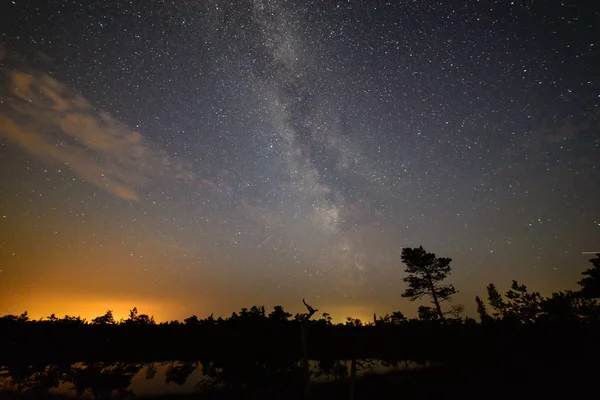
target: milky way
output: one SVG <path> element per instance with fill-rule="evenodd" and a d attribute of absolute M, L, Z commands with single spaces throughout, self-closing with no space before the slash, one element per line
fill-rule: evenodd
<path fill-rule="evenodd" d="M 600 243 L 600 107 L 600 7 L 573 3 L 498 2 L 214 1 L 96 2 L 9 2 L 0 7 L 0 269 L 1 313 L 17 311 L 87 313 L 138 304 L 161 318 L 182 318 L 190 314 L 226 314 L 250 304 L 281 305 L 297 310 L 303 297 L 340 318 L 351 312 L 360 317 L 400 309 L 410 314 L 415 307 L 401 299 L 403 269 L 399 257 L 401 247 L 423 245 L 426 249 L 454 259 L 452 281 L 460 291 L 455 300 L 473 309 L 472 299 L 491 281 L 503 286 L 515 278 L 542 292 L 572 287 L 588 261 L 581 251 L 596 251 Z M 41 302 L 61 309 L 50 311 Z"/>

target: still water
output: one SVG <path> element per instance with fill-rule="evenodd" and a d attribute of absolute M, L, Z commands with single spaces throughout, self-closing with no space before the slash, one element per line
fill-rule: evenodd
<path fill-rule="evenodd" d="M 278 370 L 271 365 L 259 365 L 255 363 L 241 363 L 237 360 L 235 364 L 225 366 L 212 363 L 170 361 L 166 362 L 142 363 L 77 363 L 69 365 L 14 365 L 0 367 L 0 391 L 13 391 L 41 394 L 45 393 L 66 395 L 76 398 L 89 399 L 111 397 L 184 394 L 208 390 L 232 384 L 244 385 L 244 380 L 256 380 L 264 378 L 265 373 L 271 374 L 271 378 L 281 379 L 299 373 L 300 369 L 297 363 L 277 366 Z M 350 361 L 338 360 L 326 362 L 311 361 L 311 381 L 316 382 L 333 381 L 347 377 L 350 372 Z M 362 360 L 358 362 L 357 376 L 372 373 L 380 374 L 402 369 L 420 368 L 429 364 L 420 365 L 413 362 L 400 362 L 393 365 L 377 360 Z"/>

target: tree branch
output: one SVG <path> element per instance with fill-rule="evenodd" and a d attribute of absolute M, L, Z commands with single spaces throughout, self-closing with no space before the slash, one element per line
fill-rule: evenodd
<path fill-rule="evenodd" d="M 306 303 L 305 299 L 303 297 L 302 301 L 306 308 L 307 308 L 308 312 L 307 314 L 303 314 L 304 316 L 304 320 L 309 320 L 318 310 L 319 309 L 315 309 Z"/>

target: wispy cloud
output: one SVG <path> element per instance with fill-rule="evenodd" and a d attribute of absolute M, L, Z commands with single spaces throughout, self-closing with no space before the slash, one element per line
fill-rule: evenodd
<path fill-rule="evenodd" d="M 139 190 L 149 179 L 162 176 L 182 180 L 193 180 L 193 175 L 179 162 L 169 157 L 164 151 L 153 146 L 139 134 L 104 112 L 96 110 L 87 100 L 64 84 L 45 74 L 28 74 L 18 71 L 13 71 L 2 77 L 6 95 L 1 97 L 0 120 L 0 134 L 22 147 L 35 156 L 65 164 L 85 180 L 126 200 L 140 200 Z"/>

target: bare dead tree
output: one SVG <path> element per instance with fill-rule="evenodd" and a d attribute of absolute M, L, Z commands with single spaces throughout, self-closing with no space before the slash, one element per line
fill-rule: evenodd
<path fill-rule="evenodd" d="M 318 309 L 315 309 L 306 303 L 305 299 L 303 297 L 302 301 L 304 305 L 307 309 L 310 312 L 303 314 L 301 314 L 303 320 L 309 320 L 317 311 L 318 313 Z"/>
<path fill-rule="evenodd" d="M 310 373 L 308 351 L 308 342 L 307 338 L 308 330 L 308 322 L 313 315 L 318 311 L 306 303 L 305 299 L 303 297 L 302 301 L 304 305 L 307 309 L 308 313 L 299 314 L 298 318 L 301 324 L 301 332 L 303 351 L 303 367 L 305 383 L 305 399 L 308 399 L 310 395 Z"/>

